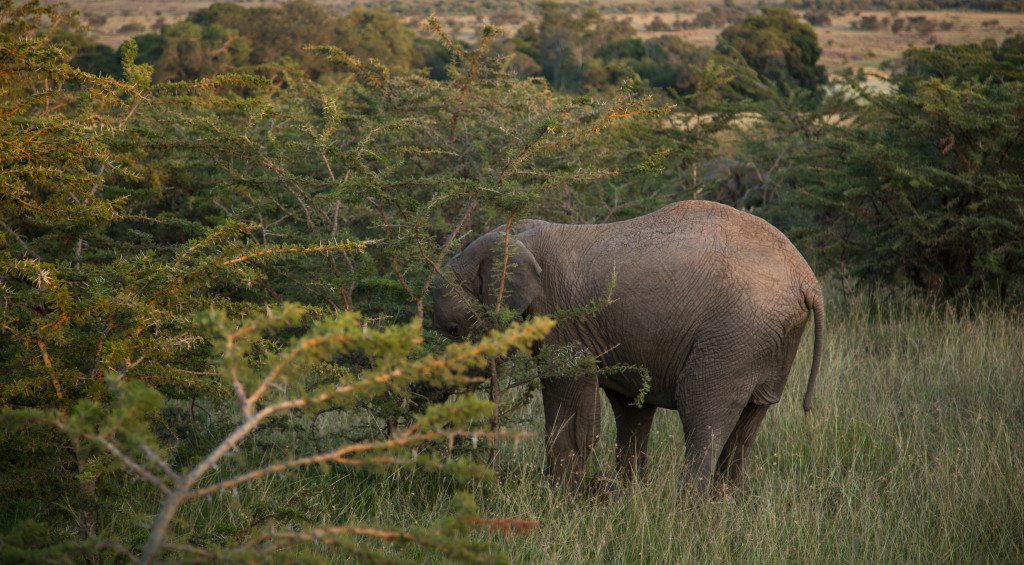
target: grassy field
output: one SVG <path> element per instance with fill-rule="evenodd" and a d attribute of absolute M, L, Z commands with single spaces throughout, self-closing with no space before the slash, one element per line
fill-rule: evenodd
<path fill-rule="evenodd" d="M 659 411 L 652 434 L 650 475 L 640 483 L 622 487 L 609 480 L 592 479 L 592 493 L 573 495 L 550 488 L 542 472 L 542 444 L 539 436 L 503 450 L 499 483 L 471 486 L 484 514 L 535 520 L 541 525 L 526 535 L 479 534 L 515 563 L 727 563 L 892 562 L 1007 563 L 1024 561 L 1024 340 L 1024 317 L 998 310 L 964 313 L 911 300 L 899 294 L 874 295 L 831 289 L 826 354 L 813 412 L 805 417 L 799 405 L 810 357 L 809 338 L 804 344 L 784 400 L 770 411 L 760 435 L 746 486 L 702 499 L 687 492 L 681 483 L 682 431 L 676 412 Z M 323 469 L 256 482 L 228 495 L 187 506 L 176 524 L 180 542 L 237 544 L 262 527 L 305 527 L 318 522 L 383 527 L 414 524 L 425 527 L 444 514 L 454 486 L 425 473 L 381 477 Z M 141 494 L 105 525 L 106 529 L 143 535 L 152 509 Z M 592 478 L 613 473 L 611 416 L 606 408 L 602 438 L 590 470 Z M 256 462 L 265 459 L 258 441 L 241 450 L 236 461 Z M 431 555 L 405 546 L 394 556 L 418 560 Z M 331 547 L 318 547 L 313 552 L 343 562 L 346 555 Z M 309 443 L 309 429 L 278 433 L 293 434 L 295 444 Z M 534 404 L 530 429 L 542 431 L 540 408 Z"/>

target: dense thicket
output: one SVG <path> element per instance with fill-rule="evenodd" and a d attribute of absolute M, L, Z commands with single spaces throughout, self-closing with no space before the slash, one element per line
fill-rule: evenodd
<path fill-rule="evenodd" d="M 5 424 L 0 432 L 3 550 L 8 559 L 86 550 L 106 559 L 117 553 L 153 559 L 174 539 L 173 551 L 237 551 L 222 540 L 177 540 L 174 517 L 183 503 L 218 505 L 197 495 L 275 472 L 317 463 L 359 466 L 396 464 L 443 468 L 441 458 L 409 455 L 411 449 L 439 449 L 460 430 L 472 429 L 509 415 L 473 397 L 419 414 L 410 387 L 419 381 L 459 385 L 463 371 L 542 336 L 544 320 L 458 349 L 420 327 L 427 282 L 447 256 L 472 234 L 544 209 L 550 219 L 596 221 L 633 216 L 678 198 L 679 178 L 706 151 L 717 122 L 679 131 L 666 121 L 667 110 L 640 93 L 625 90 L 606 100 L 560 96 L 542 82 L 517 80 L 486 54 L 495 31 L 485 29 L 479 50 L 467 50 L 439 34 L 454 62 L 445 82 L 359 60 L 333 45 L 316 50 L 337 80 L 315 82 L 297 60 L 269 62 L 265 76 L 220 73 L 196 81 L 152 83 L 154 66 L 136 64 L 136 45 L 122 46 L 120 79 L 96 76 L 71 66 L 67 40 L 50 36 L 65 15 L 53 9 L 0 2 L 0 186 L 0 278 L 5 306 L 0 322 L 0 396 Z M 113 527 L 123 485 L 132 475 L 153 485 L 143 502 L 159 517 L 147 535 L 148 518 L 127 529 Z M 314 525 L 284 517 L 231 533 L 242 551 L 256 551 L 281 539 L 302 540 L 296 529 Z M 482 549 L 449 541 L 474 519 L 468 509 L 456 520 L 405 538 L 467 560 Z M 253 436 L 282 467 L 267 467 L 227 456 L 240 439 Z M 360 423 L 331 436 L 317 433 L 319 416 L 340 412 Z M 356 533 L 338 526 L 324 535 L 357 553 Z M 276 440 L 282 430 L 306 428 L 315 440 L 298 445 Z M 464 462 L 454 467 L 463 477 L 480 474 Z M 502 383 L 524 374 L 502 370 Z M 322 453 L 324 443 L 348 450 Z"/>
<path fill-rule="evenodd" d="M 311 79 L 330 78 L 336 74 L 332 66 L 320 56 L 304 49 L 309 45 L 334 45 L 359 58 L 373 58 L 397 72 L 432 65 L 443 67 L 444 63 L 433 62 L 428 55 L 436 50 L 437 42 L 418 37 L 411 29 L 390 13 L 372 9 L 357 9 L 341 16 L 306 0 L 292 0 L 279 6 L 247 8 L 228 3 L 218 3 L 193 13 L 185 21 L 163 26 L 158 33 L 141 35 L 135 39 L 139 47 L 138 64 L 153 64 L 155 81 L 195 79 L 238 68 L 252 69 L 265 64 L 293 60 Z M 90 71 L 114 75 L 119 71 L 113 51 L 108 48 L 92 46 L 75 58 L 75 63 Z"/>
<path fill-rule="evenodd" d="M 1024 233 L 1020 230 L 1024 217 L 1024 82 L 1020 77 L 1021 37 L 996 43 L 908 50 L 892 80 L 892 92 L 862 91 L 839 112 L 818 110 L 794 120 L 792 113 L 778 112 L 770 119 L 771 140 L 754 151 L 763 161 L 772 160 L 779 169 L 776 190 L 782 201 L 765 211 L 787 227 L 809 251 L 832 267 L 844 269 L 865 281 L 908 283 L 940 297 L 972 300 L 990 297 L 1016 302 L 1024 296 Z"/>

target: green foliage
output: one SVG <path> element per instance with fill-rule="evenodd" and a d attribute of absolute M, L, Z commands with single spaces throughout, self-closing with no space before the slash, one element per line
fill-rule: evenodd
<path fill-rule="evenodd" d="M 898 71 L 898 82 L 901 89 L 906 90 L 929 78 L 935 78 L 959 82 L 975 80 L 979 81 L 1014 82 L 1024 81 L 1024 35 L 1019 34 L 1005 39 L 1001 45 L 992 40 L 981 44 L 949 45 L 940 45 L 930 49 L 924 48 L 916 48 L 908 49 L 901 58 Z"/>
<path fill-rule="evenodd" d="M 427 313 L 427 289 L 447 257 L 476 234 L 531 216 L 566 222 L 601 222 L 633 217 L 684 197 L 712 197 L 766 215 L 820 263 L 878 283 L 907 282 L 945 297 L 995 296 L 1014 303 L 1024 297 L 1021 249 L 1021 41 L 908 51 L 894 76 L 892 92 L 864 92 L 855 76 L 825 94 L 814 33 L 786 12 L 768 10 L 729 29 L 714 53 L 666 36 L 643 40 L 625 23 L 551 4 L 511 39 L 486 26 L 473 46 L 451 39 L 435 18 L 425 22 L 432 39 L 419 38 L 386 13 L 359 10 L 337 17 L 301 1 L 252 10 L 220 3 L 114 51 L 91 47 L 59 9 L 0 0 L 0 397 L 2 411 L 0 505 L 4 559 L 61 558 L 75 552 L 101 557 L 253 559 L 301 541 L 338 545 L 356 556 L 380 559 L 420 554 L 387 546 L 408 541 L 462 560 L 485 555 L 469 526 L 514 527 L 479 515 L 461 496 L 425 528 L 389 521 L 354 528 L 345 513 L 308 518 L 289 503 L 270 508 L 255 492 L 279 473 L 292 499 L 311 494 L 300 485 L 323 480 L 380 488 L 372 472 L 398 466 L 401 478 L 439 471 L 471 488 L 493 471 L 479 462 L 481 437 L 493 456 L 506 448 L 501 427 L 529 420 L 541 379 L 625 373 L 649 382 L 643 367 L 604 365 L 574 347 L 531 347 L 551 326 L 545 319 L 521 324 L 512 310 L 480 307 L 480 318 L 495 330 L 476 342 L 453 344 L 420 323 Z M 736 159 L 707 161 L 726 128 L 735 123 Z M 716 192 L 704 171 L 726 162 L 736 190 Z M 608 304 L 605 298 L 557 314 L 556 319 L 590 316 Z M 674 105 L 650 94 L 651 87 L 680 95 Z M 308 546 L 282 555 L 298 559 L 320 555 Z M 759 178 L 756 187 L 739 187 L 741 175 Z M 464 376 L 490 374 L 487 383 Z"/>
<path fill-rule="evenodd" d="M 525 23 L 510 41 L 501 46 L 511 57 L 511 63 L 522 76 L 544 76 L 554 88 L 570 92 L 583 92 L 605 89 L 610 86 L 638 79 L 650 86 L 675 94 L 688 94 L 696 90 L 699 69 L 709 57 L 708 50 L 695 47 L 674 36 L 665 35 L 641 40 L 628 22 L 606 18 L 598 11 L 591 9 L 575 11 L 562 4 L 545 3 L 540 6 L 539 21 Z"/>
<path fill-rule="evenodd" d="M 292 0 L 279 6 L 248 8 L 229 3 L 217 3 L 191 14 L 186 21 L 164 26 L 159 33 L 139 36 L 140 61 L 154 65 L 156 81 L 196 79 L 238 69 L 250 69 L 290 61 L 312 80 L 337 79 L 330 65 L 321 57 L 304 49 L 309 45 L 325 44 L 335 46 L 361 58 L 373 58 L 398 71 L 408 71 L 414 66 L 430 66 L 429 58 L 419 59 L 414 49 L 414 32 L 386 11 L 357 9 L 340 16 L 305 0 Z"/>
<path fill-rule="evenodd" d="M 517 50 L 536 61 L 548 81 L 554 88 L 571 92 L 580 92 L 608 82 L 605 72 L 597 57 L 597 51 L 606 44 L 634 36 L 635 32 L 630 24 L 606 19 L 597 11 L 592 9 L 582 10 L 578 14 L 563 6 L 552 2 L 540 4 L 540 21 L 535 25 L 531 22 L 524 24 L 515 37 Z"/>
<path fill-rule="evenodd" d="M 1024 219 L 1024 150 L 1022 146 L 1024 85 L 1013 66 L 1006 67 L 995 56 L 1010 51 L 965 49 L 976 56 L 967 62 L 947 57 L 947 48 L 939 48 L 930 56 L 914 49 L 908 52 L 907 73 L 895 76 L 893 92 L 863 93 L 862 106 L 850 124 L 822 127 L 819 138 L 794 150 L 793 165 L 786 174 L 795 210 L 806 226 L 795 231 L 808 246 L 834 266 L 842 266 L 865 280 L 887 282 L 906 281 L 935 295 L 965 299 L 985 296 L 1015 302 L 1024 298 L 1021 224 Z M 989 53 L 987 62 L 979 54 Z"/>
<path fill-rule="evenodd" d="M 286 304 L 239 323 L 218 309 L 200 313 L 198 324 L 201 333 L 211 344 L 216 361 L 216 374 L 233 393 L 239 410 L 237 422 L 205 457 L 179 472 L 160 454 L 166 450 L 152 427 L 164 404 L 160 394 L 148 385 L 108 371 L 106 382 L 111 394 L 105 400 L 80 400 L 70 413 L 40 414 L 75 440 L 96 444 L 132 473 L 164 494 L 139 561 L 150 562 L 171 551 L 234 559 L 276 546 L 281 542 L 321 541 L 327 535 L 348 539 L 361 536 L 422 544 L 464 561 L 478 561 L 487 547 L 460 539 L 471 520 L 477 520 L 472 503 L 462 502 L 459 514 L 430 531 L 384 532 L 348 527 L 320 527 L 304 533 L 271 529 L 259 532 L 243 546 L 193 548 L 164 541 L 174 535 L 174 518 L 184 504 L 280 473 L 320 465 L 376 469 L 398 466 L 455 472 L 456 479 L 489 477 L 485 468 L 470 461 L 448 462 L 442 448 L 459 436 L 495 435 L 471 430 L 475 423 L 483 421 L 495 406 L 473 398 L 432 407 L 412 425 L 381 441 L 349 444 L 309 455 L 286 454 L 283 460 L 207 480 L 215 468 L 226 463 L 237 446 L 269 423 L 297 411 L 352 406 L 364 399 L 406 389 L 410 383 L 428 382 L 436 386 L 462 384 L 466 370 L 479 367 L 511 348 L 526 349 L 550 330 L 554 323 L 541 317 L 524 325 L 515 324 L 503 333 L 494 332 L 476 343 L 450 345 L 437 357 L 416 351 L 421 342 L 419 322 L 377 330 L 367 329 L 357 313 L 342 313 L 314 324 L 305 334 L 278 348 L 271 336 L 301 325 L 306 309 Z M 373 361 L 366 370 L 337 379 L 328 378 L 316 388 L 306 389 L 311 377 L 330 372 L 331 361 L 340 356 L 365 356 Z M 136 551 L 119 540 L 103 540 L 106 548 L 132 557 Z M 359 556 L 368 550 L 349 540 L 348 549 Z M 18 547 L 24 540 L 8 538 L 7 542 Z"/>
<path fill-rule="evenodd" d="M 756 71 L 761 78 L 775 85 L 783 95 L 802 89 L 814 96 L 820 95 L 820 90 L 827 82 L 827 72 L 818 62 L 821 52 L 816 35 L 811 27 L 785 9 L 763 9 L 761 14 L 750 16 L 740 23 L 728 27 L 720 34 L 716 48 L 720 53 L 739 58 Z"/>
<path fill-rule="evenodd" d="M 158 80 L 183 80 L 209 76 L 237 68 L 248 61 L 252 47 L 251 40 L 235 30 L 217 24 L 201 25 L 188 21 L 166 26 L 161 30 L 162 48 L 160 55 L 154 63 L 155 75 Z"/>
<path fill-rule="evenodd" d="M 596 56 L 605 62 L 610 74 L 610 81 L 615 84 L 634 77 L 641 79 L 652 87 L 668 89 L 677 94 L 690 94 L 696 90 L 699 79 L 698 71 L 710 57 L 709 50 L 696 47 L 675 36 L 666 35 L 642 41 L 634 37 L 608 43 L 603 46 L 597 51 Z"/>
<path fill-rule="evenodd" d="M 12 532 L 5 542 L 36 552 L 16 533 L 38 527 L 22 519 L 45 516 L 46 544 L 56 557 L 66 551 L 157 556 L 142 527 L 115 528 L 127 471 L 152 486 L 139 500 L 148 516 L 165 507 L 152 529 L 176 537 L 174 496 L 188 498 L 179 469 L 195 469 L 241 424 L 232 406 L 244 395 L 243 422 L 281 403 L 300 409 L 246 430 L 281 464 L 316 455 L 321 441 L 371 443 L 412 429 L 446 436 L 461 426 L 479 426 L 491 406 L 471 396 L 421 414 L 429 389 L 463 383 L 456 375 L 500 355 L 513 343 L 509 333 L 474 344 L 448 345 L 434 333 L 419 329 L 428 281 L 443 261 L 470 234 L 531 213 L 569 222 L 630 217 L 677 198 L 678 182 L 693 161 L 708 151 L 719 122 L 681 130 L 664 121 L 670 109 L 631 89 L 604 99 L 559 95 L 540 82 L 515 79 L 487 54 L 497 31 L 488 27 L 472 50 L 440 33 L 448 80 L 442 83 L 331 47 L 301 51 L 339 81 L 313 81 L 306 62 L 272 61 L 257 76 L 219 72 L 251 64 L 256 44 L 226 23 L 239 12 L 222 6 L 164 32 L 122 45 L 120 72 L 98 77 L 71 64 L 71 52 L 42 31 L 63 14 L 53 8 L 0 3 L 0 176 L 0 281 L 5 305 L 0 336 L 0 402 L 4 407 L 1 530 Z M 404 377 L 364 387 L 341 403 L 332 391 L 381 369 L 398 370 Z M 481 475 L 473 467 L 421 454 L 399 464 Z M 260 320 L 231 347 L 222 339 L 238 319 Z M 248 460 L 231 461 L 216 476 L 226 480 L 254 469 Z M 234 542 L 204 537 L 194 555 L 228 550 Z M 343 433 L 321 436 L 316 422 L 336 418 L 346 421 Z M 352 530 L 324 530 L 311 537 L 345 538 L 344 546 L 356 552 Z M 305 427 L 314 431 L 302 442 L 281 443 L 284 431 Z M 234 533 L 257 547 L 270 542 L 252 528 Z M 184 83 L 157 80 L 164 77 L 215 74 Z M 496 316 L 497 325 L 516 333 L 514 319 Z M 386 27 L 387 21 L 368 15 L 369 25 Z M 215 497 L 204 509 L 225 504 Z"/>

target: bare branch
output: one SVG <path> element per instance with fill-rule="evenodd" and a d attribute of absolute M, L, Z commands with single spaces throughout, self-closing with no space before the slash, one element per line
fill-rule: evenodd
<path fill-rule="evenodd" d="M 507 436 L 517 440 L 530 435 L 526 432 L 503 434 L 496 432 L 471 431 L 420 432 L 411 434 L 412 430 L 408 430 L 403 434 L 393 439 L 377 442 L 370 442 L 347 445 L 332 451 L 275 464 L 241 474 L 229 479 L 189 492 L 186 498 L 196 498 L 233 488 L 244 483 L 274 474 L 298 468 L 327 463 L 353 466 L 376 465 L 406 465 L 414 463 L 414 460 L 386 456 L 353 458 L 349 456 L 376 451 L 383 451 L 403 447 L 408 447 L 441 440 L 452 440 L 458 437 L 484 437 L 493 438 L 498 435 Z"/>

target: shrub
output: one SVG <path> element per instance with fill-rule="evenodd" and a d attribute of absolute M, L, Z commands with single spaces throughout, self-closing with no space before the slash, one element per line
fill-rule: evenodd
<path fill-rule="evenodd" d="M 750 16 L 741 23 L 726 28 L 719 37 L 716 50 L 726 55 L 740 58 L 764 79 L 772 83 L 784 94 L 798 88 L 816 95 L 827 81 L 825 68 L 817 64 L 821 51 L 814 31 L 808 24 L 801 22 L 789 11 L 778 9 L 764 9 L 760 15 Z"/>
<path fill-rule="evenodd" d="M 277 462 L 237 472 L 229 462 L 233 451 L 271 421 L 298 411 L 328 406 L 337 409 L 427 380 L 438 386 L 464 383 L 463 371 L 487 365 L 488 359 L 504 353 L 511 347 L 526 348 L 553 326 L 550 320 L 538 319 L 471 344 L 451 344 L 441 356 L 416 356 L 421 334 L 418 324 L 368 331 L 359 316 L 349 312 L 321 322 L 281 351 L 266 351 L 267 334 L 299 325 L 305 311 L 293 305 L 286 305 L 242 322 L 233 322 L 222 310 L 205 312 L 200 319 L 219 358 L 217 374 L 226 389 L 233 391 L 238 410 L 237 424 L 203 457 L 180 473 L 164 458 L 164 448 L 148 422 L 163 403 L 160 395 L 142 383 L 117 375 L 107 375 L 111 398 L 101 402 L 86 400 L 77 403 L 72 413 L 19 412 L 19 416 L 48 421 L 77 441 L 95 444 L 137 477 L 159 490 L 162 499 L 140 555 L 113 540 L 86 540 L 144 564 L 154 562 L 170 553 L 220 559 L 251 559 L 290 544 L 305 542 L 334 543 L 359 556 L 373 558 L 375 551 L 358 543 L 360 538 L 425 545 L 460 561 L 479 561 L 487 546 L 461 539 L 465 529 L 475 524 L 501 523 L 476 517 L 473 503 L 463 495 L 458 517 L 430 529 L 386 530 L 339 525 L 321 526 L 304 531 L 269 529 L 239 547 L 198 547 L 172 542 L 176 515 L 184 504 L 197 500 L 221 497 L 245 484 L 285 472 L 326 464 L 344 467 L 418 467 L 435 470 L 444 469 L 463 479 L 490 475 L 484 467 L 467 461 L 445 461 L 442 447 L 460 437 L 495 437 L 493 433 L 471 429 L 495 410 L 493 405 L 468 396 L 457 402 L 432 407 L 413 424 L 384 440 L 340 445 L 331 450 L 300 456 L 290 453 Z M 303 394 L 308 372 L 337 373 L 326 360 L 341 354 L 373 357 L 375 366 L 361 375 L 348 375 Z"/>
<path fill-rule="evenodd" d="M 1024 298 L 1024 261 L 1021 225 L 1024 220 L 1024 163 L 1020 132 L 1024 130 L 1020 108 L 1024 85 L 1014 64 L 1005 64 L 995 56 L 1003 51 L 973 47 L 910 50 L 904 55 L 906 70 L 894 76 L 895 92 L 864 94 L 865 105 L 849 126 L 829 128 L 820 139 L 800 152 L 787 176 L 810 225 L 797 232 L 804 243 L 833 266 L 842 265 L 865 280 L 888 283 L 905 281 L 943 298 L 973 299 L 983 297 L 1016 302 Z"/>
<path fill-rule="evenodd" d="M 866 31 L 874 31 L 883 28 L 883 23 L 879 21 L 878 17 L 873 15 L 861 16 L 860 21 L 855 21 L 851 23 L 851 28 Z"/>
<path fill-rule="evenodd" d="M 831 18 L 827 10 L 810 10 L 804 13 L 804 19 L 813 26 L 818 27 L 826 27 L 831 25 Z"/>
<path fill-rule="evenodd" d="M 437 39 L 449 53 L 448 82 L 398 72 L 327 45 L 316 50 L 328 69 L 348 79 L 338 86 L 315 82 L 294 62 L 266 66 L 266 77 L 221 73 L 201 80 L 152 84 L 153 66 L 137 64 L 136 43 L 121 47 L 121 78 L 98 77 L 67 64 L 69 55 L 41 31 L 63 16 L 57 9 L 0 2 L 0 159 L 4 164 L 0 196 L 0 283 L 6 307 L 0 318 L 0 402 L 4 407 L 2 500 L 5 557 L 41 555 L 60 560 L 75 551 L 113 560 L 115 554 L 157 556 L 165 533 L 174 544 L 173 501 L 205 487 L 197 461 L 221 458 L 220 481 L 261 468 L 215 451 L 251 432 L 283 468 L 322 451 L 275 439 L 282 429 L 310 425 L 307 413 L 249 422 L 267 406 L 318 399 L 361 423 L 346 431 L 345 442 L 381 447 L 381 437 L 400 438 L 426 421 L 483 424 L 489 410 L 497 426 L 510 414 L 471 398 L 456 402 L 464 416 L 423 405 L 433 389 L 417 389 L 412 382 L 451 369 L 433 385 L 463 382 L 455 373 L 469 364 L 463 345 L 450 348 L 436 333 L 420 328 L 427 282 L 448 255 L 471 233 L 542 210 L 554 220 L 592 221 L 634 216 L 676 198 L 684 169 L 707 149 L 718 122 L 681 130 L 666 123 L 667 111 L 636 91 L 625 90 L 606 101 L 555 94 L 543 82 L 515 80 L 485 54 L 496 31 L 487 29 L 478 49 L 467 49 L 441 33 Z M 149 37 L 151 52 L 216 69 L 232 52 L 203 51 L 203 41 L 232 41 L 226 28 L 186 21 L 176 32 Z M 539 335 L 541 325 L 511 326 L 508 315 L 495 314 L 496 325 L 513 331 L 471 348 L 476 365 Z M 369 379 L 383 369 L 398 368 L 406 377 L 398 388 L 370 387 L 357 404 L 334 405 L 327 392 Z M 104 528 L 126 505 L 145 515 L 169 507 L 147 535 L 136 526 L 114 533 Z M 165 548 L 167 555 L 240 556 L 220 537 Z M 492 362 L 490 385 L 498 390 L 522 374 Z M 249 528 L 231 539 L 265 550 L 268 532 Z M 125 487 L 125 470 L 153 486 L 143 494 Z M 339 527 L 317 533 L 350 541 L 354 531 Z M 235 331 L 254 326 L 243 349 Z M 210 422 L 198 427 L 193 411 L 208 411 Z M 504 397 L 503 406 L 514 406 L 523 387 Z M 46 523 L 13 520 L 52 514 Z M 198 46 L 203 56 L 193 59 L 184 44 Z M 458 533 L 467 520 L 437 530 Z M 317 536 L 292 530 L 289 540 Z"/>
<path fill-rule="evenodd" d="M 129 22 L 120 26 L 117 30 L 118 33 L 125 34 L 133 34 L 140 33 L 146 31 L 145 25 L 139 22 Z"/>
<path fill-rule="evenodd" d="M 660 32 L 671 31 L 672 27 L 659 16 L 657 14 L 651 21 L 647 23 L 645 27 L 647 31 L 656 32 Z"/>

